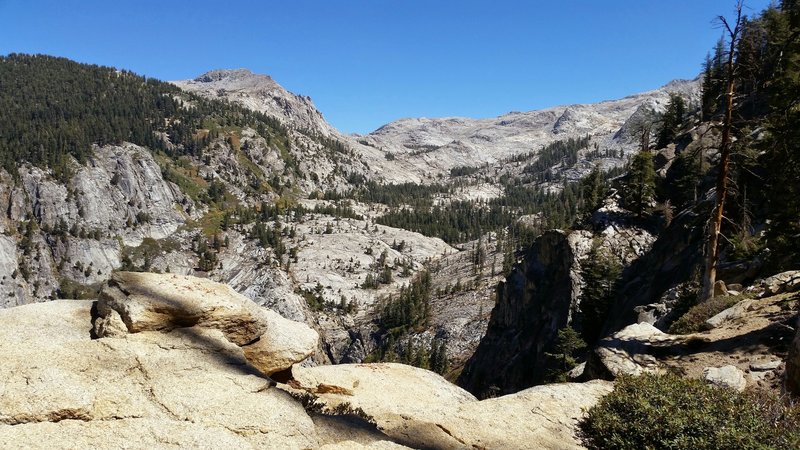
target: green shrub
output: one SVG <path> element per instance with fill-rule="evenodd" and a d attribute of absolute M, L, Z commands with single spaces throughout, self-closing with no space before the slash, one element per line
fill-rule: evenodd
<path fill-rule="evenodd" d="M 589 410 L 586 418 L 580 424 L 581 434 L 586 446 L 591 449 L 670 449 L 674 450 L 733 449 L 800 449 L 800 408 L 784 406 L 777 398 L 767 395 L 742 394 L 728 389 L 711 387 L 699 380 L 692 380 L 669 374 L 619 378 L 614 391 Z"/>
<path fill-rule="evenodd" d="M 692 307 L 682 316 L 673 323 L 669 329 L 669 333 L 674 334 L 688 334 L 709 329 L 705 321 L 726 309 L 747 298 L 743 296 L 719 296 L 698 304 Z"/>

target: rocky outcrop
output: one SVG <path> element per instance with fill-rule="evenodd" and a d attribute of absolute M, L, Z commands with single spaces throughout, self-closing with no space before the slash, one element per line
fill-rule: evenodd
<path fill-rule="evenodd" d="M 379 430 L 397 442 L 415 448 L 459 449 L 464 448 L 557 448 L 562 449 L 583 448 L 575 434 L 575 425 L 584 412 L 611 390 L 611 384 L 599 381 L 582 384 L 556 384 L 531 388 L 512 395 L 478 401 L 470 394 L 428 371 L 398 364 L 360 364 L 293 369 L 294 379 L 286 389 L 316 409 L 339 414 L 356 414 L 375 424 Z"/>
<path fill-rule="evenodd" d="M 579 379 L 605 378 L 610 379 L 623 375 L 667 372 L 680 373 L 691 378 L 702 379 L 714 384 L 740 390 L 746 387 L 753 387 L 776 391 L 780 390 L 784 371 L 781 362 L 790 351 L 786 366 L 786 387 L 790 389 L 791 374 L 797 374 L 798 355 L 800 351 L 800 339 L 794 340 L 795 350 L 788 345 L 795 333 L 796 325 L 796 312 L 785 306 L 792 294 L 781 294 L 760 299 L 745 300 L 732 309 L 734 313 L 724 314 L 715 320 L 715 326 L 706 331 L 684 335 L 673 335 L 664 333 L 648 323 L 632 324 L 603 340 L 588 355 L 585 368 Z"/>
<path fill-rule="evenodd" d="M 498 286 L 498 301 L 492 312 L 488 328 L 475 353 L 467 363 L 458 379 L 458 384 L 480 398 L 499 393 L 512 393 L 531 386 L 540 381 L 544 375 L 545 352 L 552 344 L 559 329 L 567 325 L 577 310 L 581 284 L 579 260 L 590 248 L 591 234 L 587 232 L 568 233 L 556 230 L 547 232 L 538 238 L 504 282 Z"/>
<path fill-rule="evenodd" d="M 511 112 L 495 118 L 477 119 L 455 117 L 443 118 L 406 118 L 389 123 L 363 137 L 359 136 L 359 141 L 396 156 L 390 163 L 377 160 L 369 166 L 380 164 L 389 177 L 393 177 L 395 172 L 408 176 L 406 172 L 424 182 L 435 182 L 439 174 L 446 175 L 452 167 L 493 165 L 497 162 L 541 148 L 556 141 L 589 136 L 601 147 L 632 153 L 637 149 L 640 123 L 651 122 L 656 113 L 663 111 L 671 93 L 677 93 L 690 101 L 698 99 L 700 80 L 677 80 L 658 89 L 615 100 L 591 104 L 560 106 L 536 111 Z M 576 179 L 592 170 L 593 164 L 587 164 L 566 172 L 568 177 Z M 613 164 L 624 164 L 621 158 Z"/>
<path fill-rule="evenodd" d="M 132 293 L 127 310 L 120 308 L 117 326 L 137 325 L 138 332 L 123 332 L 100 339 L 93 335 L 92 320 L 99 321 L 100 302 L 61 300 L 0 310 L 0 379 L 0 448 L 156 448 L 397 449 L 407 446 L 433 448 L 582 448 L 576 437 L 576 421 L 612 386 L 605 382 L 555 385 L 533 388 L 514 395 L 479 402 L 471 395 L 429 371 L 396 364 L 364 364 L 292 369 L 295 378 L 277 386 L 250 362 L 240 346 L 230 341 L 245 337 L 231 330 L 232 323 L 253 324 L 252 310 L 202 281 L 181 285 L 167 276 L 147 294 L 132 276 L 122 276 L 112 288 Z M 106 299 L 104 309 L 117 304 Z M 180 324 L 166 317 L 182 317 Z M 213 298 L 219 299 L 218 307 L 213 309 Z M 245 325 L 241 334 L 255 328 Z"/>
<path fill-rule="evenodd" d="M 793 270 L 780 273 L 761 280 L 756 281 L 753 285 L 748 288 L 746 292 L 762 297 L 770 296 L 783 293 L 795 292 L 800 289 L 800 270 Z"/>
<path fill-rule="evenodd" d="M 270 382 L 248 363 L 238 346 L 228 342 L 220 331 L 198 327 L 178 328 L 169 333 L 151 331 L 93 340 L 90 336 L 93 301 L 55 301 L 0 311 L 0 351 L 3 355 L 2 374 L 4 389 L 0 390 L 0 442 L 31 448 L 121 447 L 136 448 L 183 447 L 308 448 L 317 446 L 318 437 L 312 420 L 300 405 L 283 392 L 270 388 Z"/>
<path fill-rule="evenodd" d="M 168 331 L 181 327 L 198 327 L 220 331 L 226 339 L 242 348 L 245 356 L 250 363 L 267 375 L 287 369 L 311 355 L 317 347 L 318 334 L 306 325 L 286 319 L 273 311 L 261 308 L 226 285 L 199 278 L 169 274 L 164 275 L 148 273 L 120 272 L 114 274 L 107 287 L 101 292 L 94 331 L 98 337 L 118 336 L 127 332 L 136 333 L 144 331 Z"/>
<path fill-rule="evenodd" d="M 623 267 L 628 266 L 650 250 L 655 238 L 633 214 L 619 206 L 619 195 L 614 191 L 606 199 L 602 207 L 590 218 L 588 223 L 595 231 L 581 230 L 568 233 L 556 230 L 546 232 L 536 240 L 498 290 L 498 301 L 492 313 L 487 331 L 474 355 L 467 363 L 458 380 L 458 384 L 480 397 L 514 392 L 541 382 L 548 368 L 546 352 L 551 351 L 559 330 L 569 324 L 580 331 L 583 318 L 580 302 L 584 282 L 581 264 L 594 246 L 601 248 Z"/>
<path fill-rule="evenodd" d="M 173 184 L 163 179 L 161 168 L 148 149 L 127 143 L 119 145 L 94 147 L 92 159 L 83 166 L 73 163 L 75 174 L 66 184 L 53 178 L 48 171 L 27 165 L 20 167 L 18 181 L 4 174 L 0 175 L 0 209 L 6 213 L 0 216 L 0 230 L 5 234 L 0 241 L 0 307 L 12 306 L 54 297 L 64 279 L 84 286 L 104 282 L 121 264 L 123 245 L 139 246 L 145 238 L 161 239 L 174 233 L 189 218 L 182 208 L 194 203 Z"/>
<path fill-rule="evenodd" d="M 289 92 L 267 75 L 255 74 L 246 69 L 232 69 L 230 70 L 213 70 L 201 75 L 194 79 L 172 82 L 182 89 L 212 98 L 220 98 L 240 104 L 249 109 L 265 113 L 278 119 L 285 124 L 295 127 L 308 130 L 328 136 L 334 133 L 333 128 L 326 122 L 309 97 L 294 94 Z"/>

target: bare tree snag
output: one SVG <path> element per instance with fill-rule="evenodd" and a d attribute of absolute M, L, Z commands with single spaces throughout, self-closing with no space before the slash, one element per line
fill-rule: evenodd
<path fill-rule="evenodd" d="M 723 218 L 724 203 L 728 187 L 728 178 L 730 169 L 731 139 L 733 112 L 733 104 L 735 81 L 735 51 L 740 32 L 742 17 L 742 3 L 740 0 L 736 6 L 736 20 L 733 28 L 723 16 L 718 17 L 728 34 L 729 42 L 729 48 L 726 66 L 726 103 L 720 146 L 720 159 L 717 180 L 715 205 L 712 212 L 710 226 L 710 232 L 706 254 L 703 282 L 700 300 L 707 301 L 713 297 L 717 265 L 719 257 L 719 240 Z"/>

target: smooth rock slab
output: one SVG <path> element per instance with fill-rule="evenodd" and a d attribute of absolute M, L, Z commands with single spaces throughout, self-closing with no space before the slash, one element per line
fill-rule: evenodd
<path fill-rule="evenodd" d="M 0 449 L 35 448 L 49 449 L 102 448 L 157 449 L 164 448 L 316 448 L 320 440 L 313 422 L 301 405 L 285 393 L 270 386 L 270 381 L 249 366 L 239 347 L 225 339 L 220 331 L 195 327 L 176 329 L 169 333 L 146 331 L 112 339 L 90 339 L 92 302 L 63 300 L 0 310 Z"/>
<path fill-rule="evenodd" d="M 429 371 L 399 364 L 390 363 L 325 366 L 309 368 L 296 367 L 292 369 L 295 380 L 284 388 L 307 401 L 313 407 L 332 414 L 356 414 L 375 424 L 379 430 L 397 442 L 415 448 L 459 449 L 468 448 L 557 448 L 562 449 L 583 448 L 575 435 L 578 419 L 604 395 L 613 390 L 610 382 L 596 380 L 588 383 L 568 383 L 539 386 L 502 397 L 478 401 L 470 394 Z"/>

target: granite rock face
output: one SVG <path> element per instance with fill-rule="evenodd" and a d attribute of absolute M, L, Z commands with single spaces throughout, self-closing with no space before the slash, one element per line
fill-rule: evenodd
<path fill-rule="evenodd" d="M 559 329 L 567 325 L 578 308 L 581 285 L 579 260 L 591 249 L 591 233 L 585 232 L 568 233 L 560 231 L 550 231 L 540 236 L 507 278 L 498 288 L 498 301 L 492 312 L 488 328 L 475 353 L 467 363 L 458 380 L 459 385 L 481 398 L 493 395 L 516 392 L 533 385 L 543 378 L 545 351 L 553 342 Z"/>
<path fill-rule="evenodd" d="M 176 185 L 163 179 L 161 169 L 149 150 L 132 144 L 125 144 L 92 148 L 94 156 L 85 166 L 76 165 L 74 176 L 66 183 L 53 179 L 49 172 L 36 167 L 22 166 L 17 181 L 6 174 L 0 174 L 0 210 L 5 211 L 0 217 L 0 297 L 0 307 L 8 307 L 43 300 L 55 295 L 64 280 L 84 285 L 103 283 L 113 270 L 121 267 L 123 246 L 139 246 L 145 238 L 161 239 L 173 234 L 189 217 L 182 208 L 194 204 Z"/>
<path fill-rule="evenodd" d="M 461 449 L 466 448 L 555 448 L 563 449 L 583 448 L 575 434 L 576 424 L 584 412 L 612 389 L 611 383 L 600 381 L 578 384 L 554 384 L 534 387 L 511 395 L 479 401 L 469 393 L 447 382 L 437 375 L 421 369 L 392 363 L 328 366 L 308 368 L 295 367 L 293 371 L 295 379 L 286 389 L 319 410 L 358 415 L 375 424 L 380 431 L 400 443 L 415 448 Z"/>

